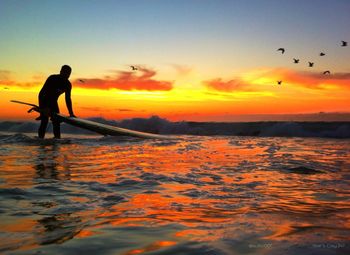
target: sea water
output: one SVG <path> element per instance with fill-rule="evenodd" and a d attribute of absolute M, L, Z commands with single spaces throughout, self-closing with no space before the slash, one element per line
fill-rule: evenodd
<path fill-rule="evenodd" d="M 350 139 L 217 136 L 178 136 L 173 140 L 147 140 L 135 138 L 66 135 L 60 140 L 49 139 L 39 140 L 32 134 L 1 134 L 0 140 L 0 253 L 15 254 L 215 254 L 350 254 Z"/>

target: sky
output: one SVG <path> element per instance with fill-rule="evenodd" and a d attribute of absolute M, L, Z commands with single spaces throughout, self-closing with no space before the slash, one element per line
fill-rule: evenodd
<path fill-rule="evenodd" d="M 67 0 L 57 1 L 35 0 L 20 1 L 14 0 L 0 0 L 0 103 L 2 120 L 31 119 L 37 117 L 27 113 L 25 106 L 9 103 L 11 99 L 37 103 L 38 93 L 49 75 L 58 73 L 62 65 L 69 64 L 73 70 L 70 80 L 73 86 L 72 97 L 74 112 L 79 117 L 102 117 L 110 119 L 121 119 L 157 115 L 170 120 L 221 121 L 239 121 L 251 116 L 263 116 L 264 120 L 272 120 L 275 115 L 320 113 L 350 113 L 350 46 L 342 47 L 340 41 L 350 41 L 350 1 L 346 0 L 188 0 L 147 0 L 127 1 Z M 61 112 L 67 114 L 64 96 L 59 99 Z M 282 47 L 286 49 L 284 54 L 276 50 Z M 313 67 L 308 67 L 308 62 L 315 62 Z M 138 70 L 131 70 L 130 65 L 136 66 Z M 298 64 L 294 63 L 293 58 L 300 59 Z M 320 52 L 324 52 L 326 56 L 319 56 Z M 322 74 L 329 69 L 330 74 Z"/>

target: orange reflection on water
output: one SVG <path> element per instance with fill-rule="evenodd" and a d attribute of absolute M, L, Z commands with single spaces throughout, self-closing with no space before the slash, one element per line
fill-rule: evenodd
<path fill-rule="evenodd" d="M 84 229 L 80 231 L 75 237 L 82 238 L 84 238 L 92 236 L 98 234 L 102 233 L 101 232 L 88 230 L 89 229 Z"/>
<path fill-rule="evenodd" d="M 4 219 L 0 224 L 0 228 L 2 231 L 15 232 L 25 232 L 30 231 L 34 229 L 36 225 L 36 220 L 25 218 L 21 218 L 23 219 L 18 219 L 7 222 Z"/>
<path fill-rule="evenodd" d="M 217 240 L 223 236 L 223 231 L 217 230 L 216 231 L 204 230 L 192 228 L 193 229 L 188 229 L 177 232 L 174 236 L 183 239 L 188 240 L 207 241 L 213 241 Z"/>
<path fill-rule="evenodd" d="M 132 255 L 141 254 L 143 253 L 156 251 L 162 249 L 162 248 L 172 246 L 176 244 L 176 242 L 172 241 L 157 241 L 143 248 L 139 249 L 134 249 L 123 254 L 126 255 Z"/>
<path fill-rule="evenodd" d="M 236 240 L 258 234 L 261 239 L 277 241 L 290 240 L 300 241 L 309 233 L 329 233 L 336 238 L 335 231 L 330 225 L 349 227 L 348 207 L 344 202 L 344 185 L 340 177 L 340 171 L 330 171 L 315 175 L 292 173 L 285 170 L 294 162 L 308 164 L 313 162 L 316 170 L 321 166 L 337 165 L 327 157 L 343 161 L 344 167 L 350 160 L 336 152 L 338 148 L 332 146 L 333 141 L 328 141 L 328 155 L 322 155 L 318 148 L 326 145 L 319 144 L 313 147 L 298 141 L 287 139 L 204 137 L 185 140 L 164 145 L 158 141 L 115 143 L 111 146 L 84 146 L 67 144 L 40 146 L 31 151 L 29 156 L 24 153 L 22 160 L 31 162 L 23 165 L 20 172 L 12 171 L 21 157 L 14 153 L 5 159 L 0 177 L 4 179 L 2 186 L 8 188 L 17 187 L 24 190 L 10 190 L 23 201 L 29 200 L 31 203 L 16 205 L 19 211 L 26 207 L 33 211 L 42 213 L 31 215 L 31 220 L 15 215 L 19 219 L 0 224 L 1 229 L 9 233 L 27 232 L 38 246 L 50 243 L 62 244 L 76 237 L 82 242 L 92 240 L 95 235 L 104 234 L 104 238 L 125 232 L 137 240 L 125 255 L 153 252 L 188 241 L 215 242 L 223 238 Z M 150 240 L 141 236 L 149 233 L 141 231 L 148 228 L 159 228 L 167 234 Z M 327 188 L 320 184 L 319 180 L 325 181 Z M 39 198 L 43 203 L 33 203 Z M 319 163 L 329 160 L 326 165 Z M 336 181 L 327 185 L 328 180 Z M 49 207 L 46 201 L 52 201 Z M 342 219 L 335 221 L 338 216 Z M 40 238 L 33 238 L 34 234 Z"/>
<path fill-rule="evenodd" d="M 0 225 L 1 232 L 6 233 L 2 237 L 0 241 L 0 248 L 4 249 L 4 248 L 13 246 L 17 247 L 19 242 L 22 244 L 19 247 L 20 250 L 32 249 L 39 246 L 35 239 L 35 233 L 37 225 L 37 221 L 32 219 L 26 218 L 21 219 L 19 218 L 14 220 L 8 221 L 2 218 Z M 18 236 L 22 236 L 19 240 Z"/>

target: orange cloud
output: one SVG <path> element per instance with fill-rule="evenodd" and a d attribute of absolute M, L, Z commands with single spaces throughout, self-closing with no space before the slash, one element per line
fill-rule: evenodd
<path fill-rule="evenodd" d="M 325 90 L 330 87 L 335 88 L 350 88 L 350 73 L 336 73 L 324 74 L 321 72 L 303 72 L 282 68 L 278 68 L 276 69 L 262 69 L 254 70 L 250 72 L 242 74 L 242 76 L 226 81 L 220 78 L 204 81 L 203 84 L 209 89 L 222 92 L 228 92 L 243 91 L 250 92 L 260 90 L 264 88 L 256 85 L 267 84 L 276 85 L 278 81 L 282 80 L 282 85 L 287 84 L 293 84 L 293 86 L 305 87 L 306 88 L 318 90 Z"/>
<path fill-rule="evenodd" d="M 77 107 L 80 109 L 93 112 L 102 112 L 111 111 L 128 112 L 135 112 L 136 110 L 125 108 L 112 109 L 106 110 L 105 108 L 99 107 Z"/>
<path fill-rule="evenodd" d="M 345 87 L 349 88 L 350 80 L 350 73 L 331 73 L 330 75 L 326 75 L 322 73 L 314 72 L 300 72 L 288 69 L 273 69 L 265 72 L 262 76 L 275 79 L 276 80 L 282 80 L 284 84 L 292 83 L 293 84 L 311 89 L 324 89 L 328 88 L 324 85 L 330 84 L 339 87 Z"/>
<path fill-rule="evenodd" d="M 27 88 L 30 88 L 35 87 L 44 83 L 44 81 L 41 76 L 33 76 L 32 81 L 26 82 L 19 82 L 13 79 L 12 77 L 14 73 L 10 71 L 6 70 L 0 70 L 0 85 L 3 86 Z"/>
<path fill-rule="evenodd" d="M 137 67 L 138 71 L 118 71 L 116 77 L 106 76 L 103 79 L 99 78 L 88 79 L 80 78 L 74 81 L 75 85 L 82 88 L 90 88 L 106 90 L 111 89 L 128 90 L 126 91 L 135 90 L 158 91 L 167 91 L 172 90 L 173 86 L 172 82 L 168 81 L 157 80 L 153 77 L 156 75 L 156 71 L 141 67 Z"/>
<path fill-rule="evenodd" d="M 231 80 L 225 81 L 221 78 L 215 78 L 217 79 L 208 80 L 203 82 L 203 83 L 207 88 L 212 89 L 218 91 L 225 92 L 244 91 L 250 91 L 252 90 L 248 88 L 251 84 L 242 80 L 243 79 L 237 78 Z"/>

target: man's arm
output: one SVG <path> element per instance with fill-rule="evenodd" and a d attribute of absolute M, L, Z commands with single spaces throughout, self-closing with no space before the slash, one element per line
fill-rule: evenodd
<path fill-rule="evenodd" d="M 71 95 L 71 87 L 69 87 L 65 93 L 65 99 L 67 108 L 71 117 L 76 117 L 73 112 L 72 106 Z"/>

